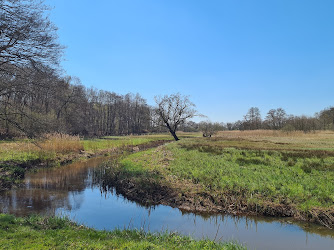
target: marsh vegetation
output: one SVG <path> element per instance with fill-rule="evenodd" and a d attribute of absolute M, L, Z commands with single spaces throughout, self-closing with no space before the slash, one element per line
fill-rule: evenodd
<path fill-rule="evenodd" d="M 119 183 L 119 189 L 133 198 L 148 204 L 166 204 L 190 211 L 205 212 L 227 212 L 237 214 L 259 214 L 273 216 L 286 216 L 319 223 L 327 227 L 333 228 L 334 202 L 334 170 L 333 132 L 327 132 L 305 135 L 301 135 L 297 133 L 288 135 L 270 131 L 256 133 L 242 132 L 224 132 L 213 138 L 190 138 L 146 151 L 130 155 L 122 159 L 116 170 L 114 167 L 107 177 L 111 183 Z"/>

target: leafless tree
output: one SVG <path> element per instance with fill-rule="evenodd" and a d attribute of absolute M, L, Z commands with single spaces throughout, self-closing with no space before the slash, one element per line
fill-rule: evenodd
<path fill-rule="evenodd" d="M 322 129 L 329 129 L 333 130 L 334 128 L 334 107 L 330 107 L 321 111 L 316 115 L 319 121 L 320 125 Z"/>
<path fill-rule="evenodd" d="M 56 31 L 57 29 L 49 20 L 46 14 L 47 8 L 41 0 L 0 0 L 0 70 L 5 71 L 8 69 L 4 66 L 8 64 L 14 65 L 18 69 L 22 69 L 40 64 L 47 65 L 51 67 L 58 64 L 62 49 L 62 46 L 58 45 Z"/>
<path fill-rule="evenodd" d="M 0 121 L 6 124 L 6 131 L 11 126 L 27 134 L 34 135 L 33 130 L 39 130 L 44 124 L 38 124 L 43 120 L 40 115 L 40 111 L 35 108 L 44 101 L 48 102 L 46 97 L 52 87 L 55 76 L 54 71 L 57 67 L 62 52 L 62 48 L 57 41 L 56 27 L 50 22 L 46 14 L 47 8 L 42 1 L 36 0 L 0 0 Z"/>
<path fill-rule="evenodd" d="M 204 121 L 206 122 L 200 122 L 199 127 L 203 134 L 203 137 L 211 137 L 213 135 L 218 134 L 216 133 L 220 130 L 224 130 L 224 126 L 223 128 L 222 124 L 217 123 L 213 123 L 209 121 Z"/>
<path fill-rule="evenodd" d="M 266 117 L 266 121 L 270 128 L 273 129 L 281 129 L 284 125 L 286 121 L 287 117 L 287 115 L 284 109 L 280 108 L 276 108 L 278 109 L 273 109 L 269 110 Z"/>
<path fill-rule="evenodd" d="M 255 107 L 251 107 L 248 111 L 246 115 L 244 117 L 244 125 L 245 129 L 252 129 L 250 130 L 259 129 L 261 128 L 262 119 L 261 121 L 261 116 L 259 108 Z"/>
<path fill-rule="evenodd" d="M 158 96 L 155 97 L 155 101 L 157 106 L 155 109 L 155 113 L 159 120 L 159 124 L 166 127 L 176 141 L 179 139 L 176 134 L 178 127 L 183 124 L 189 119 L 197 115 L 197 111 L 194 109 L 195 105 L 191 102 L 187 96 L 183 96 L 178 93 L 176 94 L 166 95 L 162 97 Z"/>

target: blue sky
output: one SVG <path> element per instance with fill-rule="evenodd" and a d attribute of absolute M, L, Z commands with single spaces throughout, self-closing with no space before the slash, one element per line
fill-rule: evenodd
<path fill-rule="evenodd" d="M 79 77 L 84 85 L 123 94 L 130 92 L 139 93 L 153 105 L 155 95 L 179 92 L 189 96 L 196 105 L 199 112 L 206 115 L 213 121 L 233 121 L 241 119 L 250 107 L 255 106 L 260 108 L 263 118 L 270 108 L 283 107 L 289 114 L 302 115 L 312 115 L 323 108 L 334 105 L 334 1 L 298 0 L 206 0 L 98 0 L 94 1 L 82 0 L 46 0 L 47 4 L 53 7 L 50 18 L 58 27 L 59 42 L 67 46 L 62 66 L 68 75 Z"/>

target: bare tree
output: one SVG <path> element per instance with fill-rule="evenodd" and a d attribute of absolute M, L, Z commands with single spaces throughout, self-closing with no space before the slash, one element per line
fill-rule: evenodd
<path fill-rule="evenodd" d="M 280 108 L 276 108 L 278 109 L 273 109 L 269 110 L 266 117 L 266 121 L 271 129 L 281 129 L 284 125 L 287 118 L 287 115 L 284 109 Z"/>
<path fill-rule="evenodd" d="M 176 94 L 166 95 L 162 97 L 160 96 L 156 96 L 155 99 L 157 106 L 155 109 L 155 113 L 159 119 L 159 123 L 167 128 L 177 142 L 179 139 L 176 134 L 176 132 L 179 126 L 185 123 L 188 119 L 198 115 L 196 110 L 194 109 L 195 105 L 191 102 L 187 96 L 182 96 L 178 93 Z"/>
<path fill-rule="evenodd" d="M 45 16 L 47 8 L 43 3 L 43 1 L 35 0 L 0 0 L 0 70 L 6 70 L 5 65 L 10 64 L 22 69 L 37 64 L 42 64 L 50 66 L 56 65 L 59 61 L 59 57 L 61 54 L 62 47 L 57 42 L 57 36 L 56 32 L 57 28 L 51 23 L 46 15 Z"/>
<path fill-rule="evenodd" d="M 319 112 L 321 113 L 317 114 L 318 119 L 321 125 L 321 128 L 324 129 L 334 129 L 334 107 L 329 107 Z"/>
<path fill-rule="evenodd" d="M 44 5 L 42 0 L 0 0 L 0 120 L 6 124 L 6 134 L 10 125 L 24 133 L 34 135 L 33 130 L 38 130 L 43 126 L 39 124 L 41 112 L 37 108 L 44 101 L 48 102 L 48 98 L 44 98 L 50 90 L 50 86 L 55 78 L 55 71 L 57 68 L 62 51 L 62 47 L 58 44 L 57 39 L 56 28 L 49 20 L 46 14 L 47 7 Z M 46 105 L 46 111 L 49 105 Z"/>
<path fill-rule="evenodd" d="M 209 121 L 204 121 L 206 122 L 200 122 L 199 127 L 203 134 L 203 137 L 211 137 L 213 135 L 218 134 L 216 133 L 220 130 L 224 130 L 224 126 L 223 128 L 222 124 L 217 123 L 213 123 Z"/>
<path fill-rule="evenodd" d="M 247 129 L 252 129 L 250 130 L 259 129 L 261 128 L 262 119 L 261 121 L 261 116 L 259 108 L 255 107 L 251 107 L 247 113 L 244 117 L 244 124 Z"/>

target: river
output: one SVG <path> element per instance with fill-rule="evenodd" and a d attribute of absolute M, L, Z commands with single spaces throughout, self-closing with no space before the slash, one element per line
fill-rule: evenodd
<path fill-rule="evenodd" d="M 175 231 L 184 235 L 189 235 L 198 239 L 207 238 L 219 241 L 227 241 L 232 240 L 246 245 L 248 249 L 334 249 L 334 231 L 312 223 L 297 222 L 289 218 L 249 217 L 245 216 L 233 216 L 224 214 L 206 216 L 189 213 L 183 213 L 178 209 L 167 206 L 144 207 L 127 199 L 121 195 L 117 195 L 114 190 L 105 191 L 100 187 L 99 176 L 102 170 L 99 166 L 108 159 L 101 157 L 81 162 L 77 162 L 66 166 L 41 170 L 36 173 L 26 174 L 23 187 L 0 193 L 0 212 L 13 214 L 21 216 L 31 214 L 54 215 L 67 216 L 78 223 L 98 229 L 133 228 L 154 232 L 165 231 Z"/>

